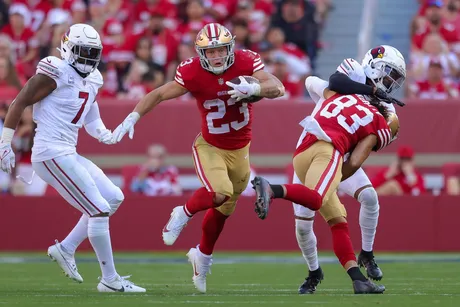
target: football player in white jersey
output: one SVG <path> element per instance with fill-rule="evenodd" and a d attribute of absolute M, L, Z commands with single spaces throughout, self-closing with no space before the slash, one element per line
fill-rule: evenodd
<path fill-rule="evenodd" d="M 39 177 L 55 188 L 64 199 L 82 213 L 79 222 L 64 240 L 49 247 L 48 255 L 57 262 L 67 276 L 77 282 L 84 282 L 76 267 L 74 255 L 78 245 L 88 237 L 97 257 L 103 274 L 97 287 L 99 292 L 145 292 L 144 288 L 139 287 L 117 273 L 114 264 L 109 229 L 109 218 L 118 208 L 124 199 L 122 191 L 110 181 L 98 167 L 87 159 L 77 154 L 76 149 L 79 128 L 83 126 L 89 134 L 103 143 L 111 144 L 112 133 L 105 126 L 100 116 L 96 96 L 103 83 L 102 74 L 96 69 L 101 59 L 102 45 L 98 32 L 91 26 L 84 24 L 75 24 L 63 35 L 60 50 L 62 59 L 51 56 L 44 58 L 38 63 L 36 73 L 26 84 L 8 109 L 0 141 L 0 161 L 2 170 L 10 174 L 15 164 L 15 156 L 11 148 L 11 142 L 18 122 L 26 106 L 33 105 L 33 118 L 37 125 L 32 152 L 32 165 Z"/>
<path fill-rule="evenodd" d="M 370 49 L 366 54 L 361 65 L 357 61 L 350 58 L 344 60 L 338 67 L 336 72 L 330 78 L 328 82 L 316 77 L 309 77 L 305 83 L 311 97 L 317 105 L 314 110 L 313 115 L 324 100 L 323 93 L 324 89 L 328 88 L 341 94 L 353 94 L 374 95 L 381 99 L 390 102 L 384 105 L 391 113 L 396 113 L 393 104 L 404 105 L 404 103 L 390 96 L 395 91 L 402 86 L 406 76 L 405 62 L 403 56 L 396 48 L 385 45 Z M 364 170 L 360 168 L 354 175 L 342 182 L 339 186 L 339 190 L 355 198 L 361 203 L 359 220 L 362 237 L 362 249 L 358 258 L 358 263 L 366 268 L 368 277 L 375 280 L 382 280 L 383 274 L 374 259 L 373 248 L 379 213 L 379 203 L 377 194 Z M 309 275 L 299 289 L 299 294 L 313 294 L 317 286 L 323 278 L 323 273 L 319 265 L 316 245 L 317 241 L 313 229 L 314 212 L 298 204 L 293 204 L 296 222 L 296 237 L 300 248 L 309 268 Z M 301 183 L 294 173 L 294 183 Z M 305 132 L 300 136 L 299 143 L 303 139 Z"/>

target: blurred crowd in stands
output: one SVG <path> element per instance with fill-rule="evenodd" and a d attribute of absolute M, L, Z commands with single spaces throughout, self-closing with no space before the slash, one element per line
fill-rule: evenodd
<path fill-rule="evenodd" d="M 412 98 L 439 100 L 458 97 L 459 93 L 460 61 L 460 0 L 419 0 L 420 8 L 412 23 L 411 34 L 411 49 L 406 95 Z"/>
<path fill-rule="evenodd" d="M 181 61 L 196 55 L 193 45 L 196 34 L 208 22 L 218 22 L 224 24 L 236 35 L 236 49 L 249 48 L 262 54 L 267 68 L 285 83 L 288 94 L 286 98 L 305 94 L 302 87 L 303 79 L 310 74 L 320 45 L 318 37 L 331 6 L 330 0 L 12 0 L 0 2 L 0 88 L 2 92 L 10 91 L 14 96 L 29 77 L 35 73 L 35 65 L 40 58 L 49 55 L 58 56 L 61 37 L 72 23 L 90 23 L 100 32 L 103 42 L 103 61 L 99 67 L 106 81 L 100 96 L 138 99 L 151 90 L 172 79 L 176 67 Z"/>

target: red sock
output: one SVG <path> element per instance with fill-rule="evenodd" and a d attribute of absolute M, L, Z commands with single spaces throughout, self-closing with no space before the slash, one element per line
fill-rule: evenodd
<path fill-rule="evenodd" d="M 320 194 L 316 191 L 309 188 L 301 184 L 283 184 L 286 189 L 286 194 L 283 199 L 289 200 L 293 202 L 301 205 L 315 211 L 319 210 L 322 204 L 322 198 Z"/>
<path fill-rule="evenodd" d="M 188 201 L 184 207 L 185 213 L 189 216 L 191 216 L 198 212 L 212 208 L 216 207 L 213 200 L 215 192 L 208 192 L 204 186 L 195 191 Z"/>
<path fill-rule="evenodd" d="M 356 261 L 356 257 L 353 248 L 349 233 L 348 223 L 340 223 L 331 227 L 332 236 L 334 253 L 342 265 L 343 266 L 350 261 Z"/>
<path fill-rule="evenodd" d="M 215 245 L 224 227 L 225 222 L 228 217 L 223 214 L 219 211 L 215 209 L 208 209 L 204 217 L 202 225 L 202 236 L 199 248 L 202 253 L 206 255 L 211 255 L 213 251 Z"/>

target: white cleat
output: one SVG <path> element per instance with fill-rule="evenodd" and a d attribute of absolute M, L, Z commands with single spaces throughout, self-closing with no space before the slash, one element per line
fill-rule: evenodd
<path fill-rule="evenodd" d="M 146 292 L 146 289 L 138 286 L 136 285 L 132 282 L 128 280 L 131 276 L 119 276 L 110 282 L 107 281 L 103 278 L 99 277 L 100 282 L 99 283 L 97 287 L 98 291 L 101 292 L 121 292 L 138 293 L 142 293 Z"/>
<path fill-rule="evenodd" d="M 163 229 L 162 234 L 164 243 L 167 245 L 173 245 L 177 239 L 183 229 L 191 218 L 185 212 L 184 206 L 178 206 L 173 209 L 170 219 Z"/>
<path fill-rule="evenodd" d="M 48 255 L 52 261 L 56 261 L 63 271 L 66 276 L 75 281 L 79 283 L 83 283 L 83 278 L 78 272 L 74 256 L 68 253 L 63 250 L 60 243 L 56 240 L 56 244 L 49 247 L 48 250 Z"/>
<path fill-rule="evenodd" d="M 193 277 L 192 279 L 195 287 L 198 291 L 202 293 L 206 293 L 206 276 L 208 273 L 211 274 L 210 266 L 212 265 L 212 256 L 206 256 L 202 254 L 198 247 L 196 248 L 191 248 L 187 255 L 189 261 L 192 265 L 193 269 Z"/>

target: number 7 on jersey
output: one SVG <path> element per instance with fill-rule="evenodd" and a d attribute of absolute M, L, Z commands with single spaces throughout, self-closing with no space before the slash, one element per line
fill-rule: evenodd
<path fill-rule="evenodd" d="M 78 112 L 75 117 L 71 122 L 72 124 L 76 124 L 78 122 L 82 115 L 87 102 L 89 98 L 89 93 L 87 92 L 80 91 L 79 93 L 79 97 L 80 99 L 84 99 L 84 101 Z"/>

